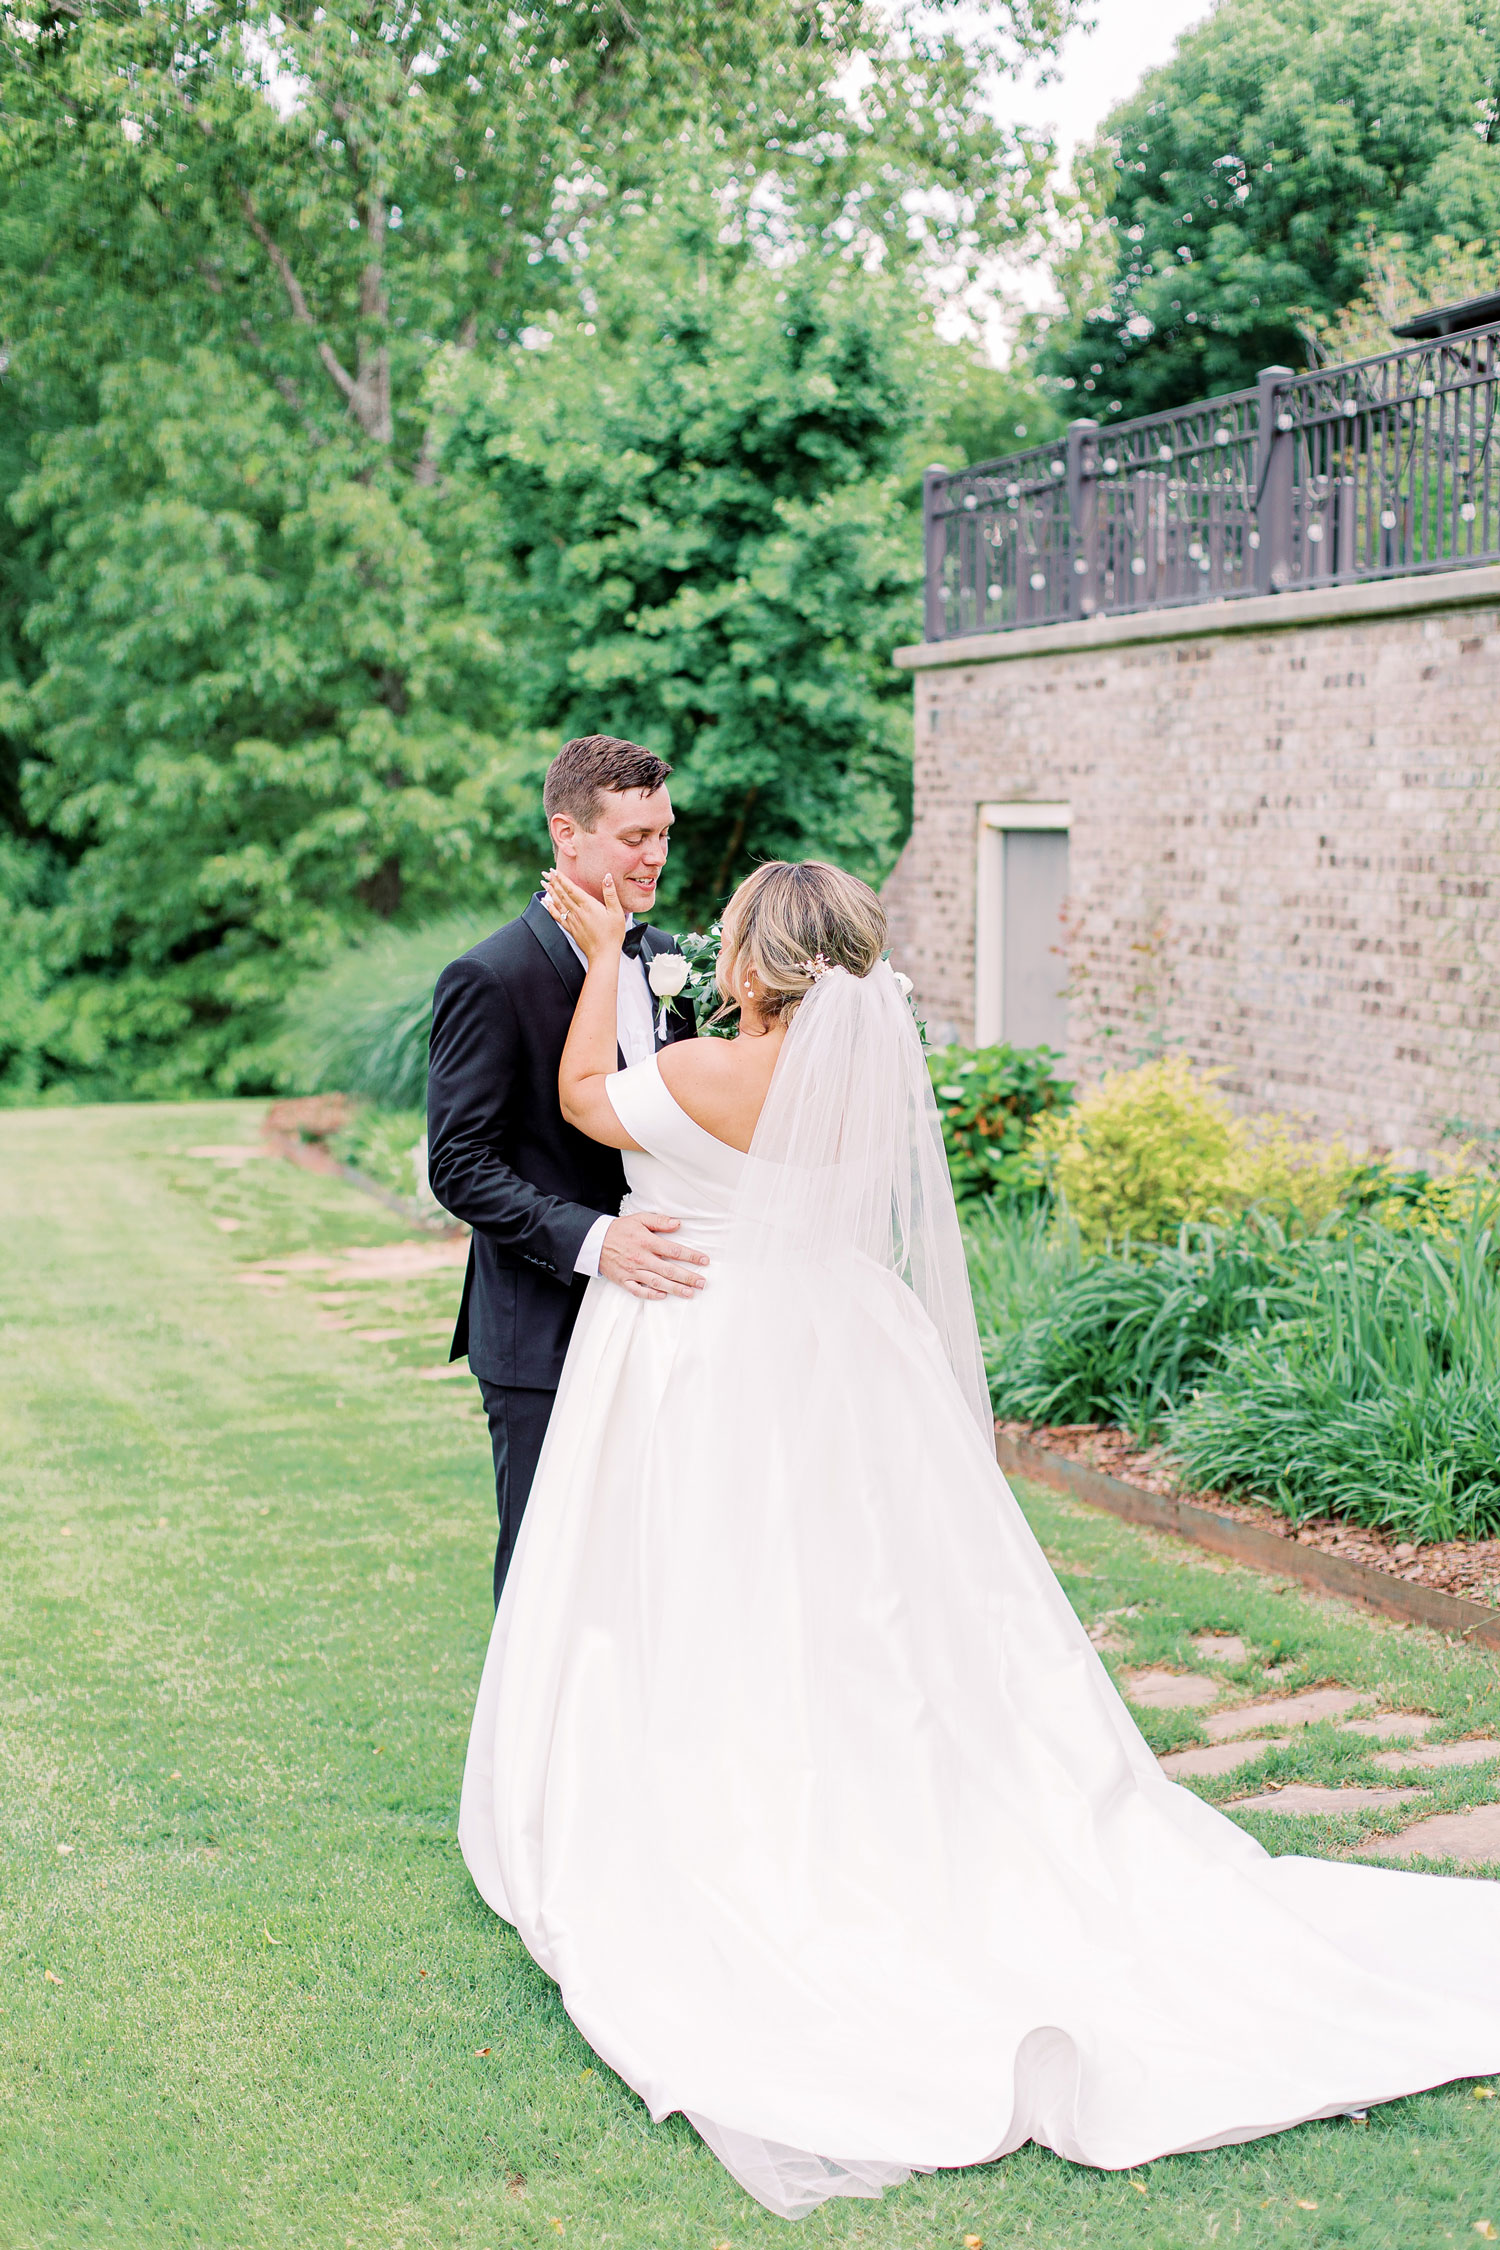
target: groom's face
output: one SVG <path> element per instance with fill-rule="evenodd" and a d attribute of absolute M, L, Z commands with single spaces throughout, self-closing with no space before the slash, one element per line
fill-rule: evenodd
<path fill-rule="evenodd" d="M 600 808 L 593 827 L 585 830 L 566 814 L 554 815 L 550 825 L 560 870 L 596 899 L 602 900 L 605 874 L 613 875 L 618 896 L 627 911 L 646 918 L 655 904 L 658 882 L 668 855 L 670 831 L 674 817 L 666 786 L 651 791 L 600 792 Z"/>

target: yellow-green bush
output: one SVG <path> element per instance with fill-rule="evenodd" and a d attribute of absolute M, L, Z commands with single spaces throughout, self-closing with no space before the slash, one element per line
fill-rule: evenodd
<path fill-rule="evenodd" d="M 1360 1172 L 1356 1161 L 1342 1145 L 1303 1142 L 1282 1117 L 1238 1118 L 1211 1078 L 1196 1074 L 1180 1055 L 1109 1075 L 1081 1095 L 1073 1109 L 1038 1120 L 1029 1147 L 1052 1188 L 1065 1202 L 1086 1248 L 1098 1248 L 1110 1241 L 1168 1239 L 1186 1222 L 1228 1219 L 1257 1203 L 1295 1210 L 1311 1224 L 1326 1218 L 1350 1193 Z"/>

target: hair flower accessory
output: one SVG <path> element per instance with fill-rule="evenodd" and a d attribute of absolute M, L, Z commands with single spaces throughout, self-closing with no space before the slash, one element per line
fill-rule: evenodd
<path fill-rule="evenodd" d="M 832 965 L 820 951 L 812 959 L 803 960 L 798 965 L 803 972 L 815 981 L 828 972 Z"/>

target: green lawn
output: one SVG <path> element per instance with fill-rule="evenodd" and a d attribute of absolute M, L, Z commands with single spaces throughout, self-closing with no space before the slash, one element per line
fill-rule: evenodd
<path fill-rule="evenodd" d="M 577 2244 L 704 2250 L 792 2241 L 917 2250 L 962 2243 L 1170 2250 L 1207 2243 L 1390 2246 L 1475 2242 L 1481 2221 L 1500 2229 L 1500 2104 L 1466 2086 L 1258 2144 L 1103 2177 L 1029 2150 L 1000 2166 L 911 2184 L 877 2204 L 835 2204 L 792 2231 L 747 2201 L 678 2119 L 655 2127 L 567 2024 L 551 1987 L 472 1895 L 452 1834 L 466 1725 L 487 1631 L 492 1504 L 484 1432 L 470 1383 L 418 1380 L 442 1356 L 458 1273 L 354 1284 L 352 1324 L 401 1332 L 377 1344 L 328 1327 L 330 1276 L 298 1271 L 277 1287 L 245 1286 L 236 1273 L 267 1255 L 395 1241 L 401 1223 L 351 1189 L 266 1161 L 227 1171 L 187 1149 L 254 1138 L 254 1104 L 0 1113 L 0 1446 L 5 1523 L 0 1926 L 6 1984 L 0 2078 L 0 2250 L 57 2244 L 378 2250 Z M 1084 1616 L 1128 1607 L 1132 1657 L 1183 1660 L 1191 1630 L 1234 1628 L 1291 1677 L 1378 1684 L 1461 1732 L 1500 1712 L 1500 1674 L 1492 1660 L 1375 1624 L 1040 1495 L 1031 1511 Z M 1310 1778 L 1363 1771 L 1361 1750 L 1325 1730 L 1282 1756 Z M 1329 1824 L 1260 1820 L 1276 1847 L 1320 1848 Z M 1157 1746 L 1193 1735 L 1190 1716 L 1152 1718 Z M 1443 1774 L 1434 1799 L 1458 1802 L 1471 1784 Z"/>

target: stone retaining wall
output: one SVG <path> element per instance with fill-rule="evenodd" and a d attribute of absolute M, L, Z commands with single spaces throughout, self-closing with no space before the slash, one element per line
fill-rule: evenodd
<path fill-rule="evenodd" d="M 1070 901 L 1066 922 L 1071 1062 L 1086 1076 L 1168 1046 L 1217 1069 L 1238 1106 L 1289 1109 L 1367 1146 L 1432 1146 L 1454 1122 L 1500 1129 L 1500 569 L 1074 624 L 898 652 L 916 674 L 916 818 L 913 836 L 886 888 L 897 963 L 912 974 L 935 1037 L 973 1037 L 977 841 L 983 803 L 1066 803 L 1071 812 Z"/>

